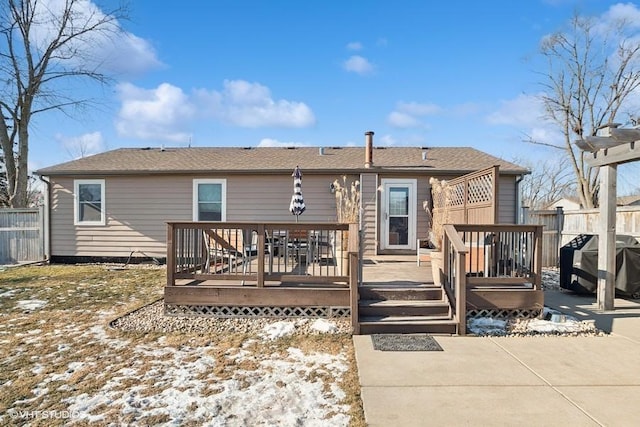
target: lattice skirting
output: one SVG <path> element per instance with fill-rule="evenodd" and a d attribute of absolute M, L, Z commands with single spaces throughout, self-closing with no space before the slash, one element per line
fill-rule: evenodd
<path fill-rule="evenodd" d="M 535 318 L 540 316 L 542 310 L 537 308 L 531 309 L 481 309 L 467 310 L 467 319 L 482 317 L 489 317 L 505 319 L 512 318 Z"/>
<path fill-rule="evenodd" d="M 320 318 L 346 318 L 350 317 L 350 307 L 331 307 L 327 306 L 319 307 L 281 307 L 241 306 L 217 306 L 165 304 L 165 315 L 171 316 L 190 317 L 188 316 L 229 318 L 236 317 L 269 317 L 286 318 L 297 317 Z"/>

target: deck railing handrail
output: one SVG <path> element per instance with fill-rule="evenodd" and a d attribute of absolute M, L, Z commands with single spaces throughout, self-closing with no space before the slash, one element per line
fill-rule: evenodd
<path fill-rule="evenodd" d="M 444 285 L 452 291 L 448 293 L 455 299 L 453 307 L 458 324 L 457 329 L 458 335 L 465 335 L 466 333 L 466 264 L 465 260 L 468 250 L 458 233 L 454 225 L 444 225 L 444 232 L 443 246 L 444 254 L 444 273 L 445 281 Z"/>
<path fill-rule="evenodd" d="M 350 306 L 353 331 L 358 334 L 359 233 L 357 224 L 331 223 L 264 222 L 209 222 L 176 221 L 167 223 L 167 289 L 192 291 L 188 289 L 232 289 L 252 295 L 273 295 L 272 302 L 277 299 L 286 305 L 313 305 L 317 295 L 321 301 L 327 301 L 326 295 L 333 292 L 348 293 L 344 306 Z M 293 292 L 288 299 L 280 290 L 287 288 Z M 303 301 L 296 302 L 296 295 L 302 295 Z M 277 283 L 265 285 L 268 281 Z"/>
<path fill-rule="evenodd" d="M 285 273 L 290 280 L 294 275 L 297 280 L 307 281 L 320 279 L 325 282 L 349 282 L 346 253 L 351 252 L 358 252 L 357 227 L 352 224 L 337 223 L 253 222 L 202 222 L 184 221 L 167 223 L 167 263 L 168 269 L 167 286 L 175 285 L 175 280 L 190 278 L 204 280 L 233 280 L 256 281 L 258 287 L 263 287 L 265 280 L 280 280 Z M 245 270 L 240 273 L 232 266 L 214 271 L 210 263 L 226 261 L 228 265 L 233 257 L 241 258 L 249 245 L 257 266 L 257 271 L 247 271 L 245 262 Z M 280 259 L 285 255 L 294 255 L 298 257 L 295 261 L 311 264 L 306 257 L 312 257 L 315 262 L 309 270 L 298 269 L 298 274 L 285 268 L 283 262 L 288 260 L 276 259 L 272 251 L 279 251 Z M 319 259 L 318 251 L 323 249 L 328 250 L 332 259 Z M 278 264 L 266 266 L 264 258 L 270 254 L 270 261 Z M 344 259 L 336 259 L 337 252 L 344 253 Z M 350 228 L 356 230 L 350 234 Z M 249 235 L 254 239 L 250 241 Z"/>
<path fill-rule="evenodd" d="M 452 306 L 457 316 L 459 334 L 464 335 L 466 327 L 466 289 L 482 287 L 502 288 L 515 286 L 536 291 L 541 290 L 542 248 L 542 226 L 536 225 L 474 224 L 456 224 L 444 226 L 443 252 L 444 285 L 450 297 L 454 299 Z"/>

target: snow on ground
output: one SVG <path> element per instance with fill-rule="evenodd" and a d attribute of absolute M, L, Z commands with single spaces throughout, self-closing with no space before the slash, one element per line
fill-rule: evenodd
<path fill-rule="evenodd" d="M 39 309 L 43 307 L 47 304 L 47 301 L 35 299 L 31 299 L 33 300 L 19 300 L 16 304 L 17 308 L 28 311 L 33 311 Z"/>
<path fill-rule="evenodd" d="M 106 323 L 114 312 L 79 310 L 79 314 L 90 320 L 82 321 L 47 319 L 42 325 L 34 323 L 28 331 L 13 335 L 15 341 L 3 362 L 9 366 L 26 353 L 33 354 L 29 363 L 16 364 L 18 371 L 0 386 L 4 390 L 23 377 L 36 377 L 27 390 L 31 393 L 17 398 L 8 410 L 49 408 L 54 404 L 61 404 L 75 416 L 66 423 L 135 424 L 233 426 L 237 425 L 320 426 L 345 426 L 349 424 L 349 406 L 344 403 L 345 394 L 339 383 L 350 368 L 347 349 L 335 354 L 283 345 L 278 340 L 295 334 L 301 326 L 312 333 L 340 333 L 336 322 L 323 319 L 303 319 L 268 322 L 259 331 L 228 347 L 213 343 L 182 341 L 177 345 L 171 335 L 154 336 L 128 335 L 108 330 Z M 551 334 L 584 332 L 585 322 L 546 308 L 541 318 L 520 323 L 520 333 Z M 24 313 L 16 313 L 0 329 L 12 327 L 47 309 L 47 302 L 38 294 L 15 303 Z M 505 335 L 513 325 L 503 319 L 480 318 L 469 321 L 469 331 L 479 335 Z M 558 285 L 558 270 L 543 270 L 544 289 L 556 289 Z M 0 289 L 0 297 L 12 297 L 14 292 Z M 44 343 L 48 351 L 33 350 Z M 88 380 L 92 386 L 82 386 Z"/>
<path fill-rule="evenodd" d="M 592 322 L 586 321 L 582 321 L 572 316 L 564 314 L 556 310 L 544 306 L 541 318 L 527 319 L 506 320 L 489 317 L 481 317 L 470 319 L 467 323 L 468 332 L 478 335 L 489 336 L 496 336 L 512 334 L 521 335 L 530 335 L 543 334 L 547 335 L 578 334 L 593 334 L 597 333 L 595 326 Z M 543 289 L 552 290 L 560 289 L 559 284 L 559 270 L 550 268 L 542 270 L 542 283 Z"/>
<path fill-rule="evenodd" d="M 261 333 L 261 337 L 266 340 L 274 340 L 285 336 L 290 335 L 295 331 L 295 323 L 291 321 L 279 321 L 274 323 L 266 325 Z"/>
<path fill-rule="evenodd" d="M 240 349 L 232 349 L 226 356 L 235 368 L 228 378 L 219 378 L 215 373 L 216 359 L 210 355 L 211 348 L 207 346 L 174 348 L 163 347 L 161 339 L 152 344 L 138 345 L 133 349 L 137 356 L 130 365 L 109 373 L 109 378 L 105 385 L 93 393 L 83 393 L 63 400 L 78 421 L 94 422 L 107 421 L 101 412 L 105 407 L 120 408 L 119 412 L 137 420 L 153 416 L 166 416 L 175 423 L 195 423 L 199 425 L 213 425 L 346 426 L 349 422 L 349 406 L 340 403 L 346 394 L 332 381 L 319 381 L 318 378 L 340 378 L 349 368 L 345 354 L 333 355 L 319 352 L 307 354 L 296 348 L 288 348 L 285 353 L 262 354 Z M 289 330 L 291 322 L 280 322 L 278 326 L 270 329 L 272 337 Z M 67 371 L 71 375 L 76 371 L 70 365 Z M 132 378 L 136 380 L 134 386 L 129 385 Z"/>
<path fill-rule="evenodd" d="M 350 368 L 346 352 L 335 354 L 315 351 L 304 351 L 296 347 L 281 348 L 273 341 L 293 334 L 298 322 L 311 323 L 313 329 L 331 332 L 337 330 L 336 324 L 327 320 L 302 320 L 273 322 L 264 326 L 262 333 L 244 340 L 241 344 L 221 351 L 213 344 L 200 345 L 172 344 L 165 335 L 142 343 L 133 337 L 123 339 L 107 330 L 100 315 L 93 324 L 66 325 L 64 330 L 56 328 L 50 331 L 35 330 L 22 336 L 39 335 L 45 340 L 54 337 L 67 337 L 72 344 L 60 339 L 53 348 L 58 350 L 43 357 L 35 357 L 34 363 L 27 368 L 29 373 L 41 377 L 31 388 L 31 395 L 15 400 L 9 410 L 36 410 L 50 399 L 57 399 L 73 417 L 66 423 L 128 424 L 234 426 L 348 426 L 350 406 L 344 403 L 345 393 L 337 383 Z M 96 354 L 77 361 L 73 354 L 87 347 L 100 348 Z M 77 392 L 77 382 L 80 377 L 96 385 Z"/>

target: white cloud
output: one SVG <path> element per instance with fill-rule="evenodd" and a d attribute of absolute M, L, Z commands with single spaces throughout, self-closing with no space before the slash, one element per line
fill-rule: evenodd
<path fill-rule="evenodd" d="M 264 138 L 259 142 L 258 147 L 297 147 L 308 146 L 307 144 L 298 142 L 284 142 L 269 138 Z"/>
<path fill-rule="evenodd" d="M 442 108 L 435 104 L 428 104 L 413 102 L 398 102 L 396 105 L 396 109 L 387 116 L 387 122 L 392 126 L 400 128 L 406 128 L 423 127 L 424 123 L 419 119 L 422 117 L 437 114 L 441 112 Z"/>
<path fill-rule="evenodd" d="M 522 94 L 513 99 L 501 101 L 501 105 L 499 109 L 488 116 L 487 120 L 489 124 L 502 125 L 533 126 L 544 120 L 544 107 L 538 95 L 526 95 Z"/>
<path fill-rule="evenodd" d="M 344 69 L 350 72 L 354 72 L 363 75 L 372 72 L 374 68 L 372 64 L 365 58 L 361 56 L 357 55 L 353 55 L 343 63 Z"/>
<path fill-rule="evenodd" d="M 70 65 L 80 65 L 84 68 L 123 75 L 138 74 L 162 65 L 151 45 L 145 40 L 131 33 L 124 31 L 117 20 L 109 18 L 96 4 L 88 0 L 78 0 L 73 4 L 72 13 L 72 25 L 78 33 L 82 27 L 96 26 L 96 28 L 76 37 L 60 48 L 56 61 L 66 62 Z M 42 51 L 48 47 L 57 35 L 60 28 L 57 24 L 61 19 L 67 3 L 65 0 L 42 0 L 37 3 L 35 11 L 36 16 L 32 30 L 32 42 Z M 68 55 L 68 59 L 60 60 L 63 55 Z"/>
<path fill-rule="evenodd" d="M 226 80 L 221 91 L 202 89 L 197 89 L 188 95 L 180 88 L 164 82 L 154 89 L 143 89 L 128 83 L 118 85 L 117 90 L 122 104 L 115 125 L 120 136 L 178 142 L 187 142 L 191 136 L 189 130 L 193 122 L 199 119 L 214 120 L 227 125 L 250 128 L 271 127 L 299 128 L 315 124 L 315 117 L 311 109 L 304 103 L 285 100 L 274 100 L 269 89 L 261 84 L 238 80 Z"/>
<path fill-rule="evenodd" d="M 95 131 L 97 132 L 87 133 L 79 136 L 71 137 L 56 133 L 55 138 L 70 155 L 74 159 L 80 158 L 96 154 L 105 150 L 105 142 L 101 132 Z"/>
<path fill-rule="evenodd" d="M 417 118 L 409 114 L 396 111 L 390 113 L 387 117 L 387 123 L 394 127 L 402 128 L 419 127 L 421 123 Z"/>
<path fill-rule="evenodd" d="M 357 51 L 363 49 L 363 45 L 359 42 L 351 42 L 347 44 L 346 48 L 349 50 Z"/>
<path fill-rule="evenodd" d="M 563 137 L 557 126 L 545 118 L 545 112 L 543 104 L 539 96 L 535 95 L 520 95 L 514 99 L 502 101 L 500 108 L 486 117 L 486 121 L 491 125 L 502 126 L 509 126 L 516 129 L 521 133 L 535 141 L 542 142 L 549 144 L 559 145 L 563 145 Z"/>
<path fill-rule="evenodd" d="M 129 74 L 138 75 L 150 69 L 158 68 L 163 65 L 156 57 L 156 53 L 152 46 L 145 40 L 130 33 L 122 33 L 110 43 L 103 45 L 102 55 L 105 59 L 105 66 L 111 71 L 115 73 L 129 75 Z"/>
<path fill-rule="evenodd" d="M 286 100 L 273 100 L 270 89 L 258 83 L 252 83 L 242 80 L 225 80 L 222 91 L 210 91 L 203 89 L 197 90 L 195 94 L 199 104 L 206 113 L 225 123 L 241 127 L 253 128 L 270 126 L 296 128 L 306 127 L 315 124 L 315 117 L 311 109 L 305 103 Z"/>
<path fill-rule="evenodd" d="M 611 6 L 597 21 L 597 22 L 606 27 L 611 28 L 615 28 L 618 24 L 624 23 L 634 28 L 640 28 L 640 9 L 635 5 L 631 3 L 618 3 Z"/>
<path fill-rule="evenodd" d="M 186 131 L 189 122 L 195 117 L 196 109 L 182 89 L 166 83 L 161 84 L 155 89 L 150 90 L 139 88 L 131 84 L 126 83 L 118 85 L 117 90 L 122 103 L 116 122 L 116 128 L 120 136 L 134 137 L 141 139 L 153 139 L 177 142 L 187 142 L 190 136 Z"/>

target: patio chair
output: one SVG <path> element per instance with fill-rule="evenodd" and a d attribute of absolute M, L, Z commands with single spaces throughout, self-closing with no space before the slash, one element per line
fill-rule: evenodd
<path fill-rule="evenodd" d="M 287 248 L 289 257 L 301 261 L 303 256 L 304 256 L 306 263 L 310 259 L 309 252 L 310 247 L 309 242 L 309 232 L 306 230 L 292 230 L 288 232 L 287 241 Z"/>
<path fill-rule="evenodd" d="M 258 237 L 257 233 L 252 230 L 248 229 L 244 229 L 242 232 L 242 249 L 241 253 L 242 259 L 242 273 L 244 276 L 247 272 L 251 273 L 251 263 L 258 254 Z M 241 283 L 242 285 L 246 284 L 244 278 Z"/>
<path fill-rule="evenodd" d="M 229 234 L 229 230 L 217 229 L 210 229 L 206 230 L 203 230 L 205 243 L 207 254 L 207 270 L 209 270 L 212 259 L 213 261 L 213 265 L 217 265 L 220 263 L 225 266 L 224 269 L 231 269 L 234 261 L 238 259 L 241 254 L 237 247 L 233 245 Z"/>
<path fill-rule="evenodd" d="M 314 232 L 311 236 L 309 252 L 310 252 L 312 261 L 320 263 L 323 259 L 328 260 L 335 261 L 335 231 L 325 231 L 319 230 Z"/>

